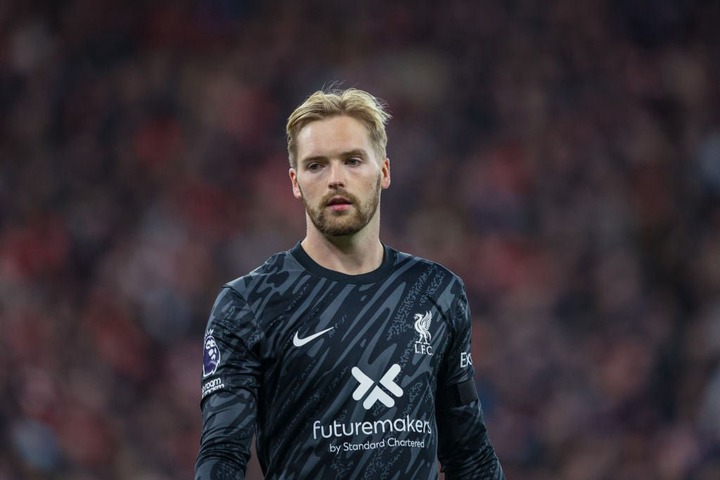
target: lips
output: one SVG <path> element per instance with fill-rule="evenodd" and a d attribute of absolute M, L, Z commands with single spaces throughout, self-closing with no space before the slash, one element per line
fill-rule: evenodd
<path fill-rule="evenodd" d="M 328 206 L 345 205 L 349 205 L 353 203 L 348 199 L 344 197 L 340 196 L 335 196 L 333 197 L 327 201 L 326 205 Z"/>
<path fill-rule="evenodd" d="M 326 201 L 326 208 L 327 208 L 336 213 L 345 212 L 352 208 L 353 203 L 351 199 L 345 196 L 341 195 L 335 195 Z"/>

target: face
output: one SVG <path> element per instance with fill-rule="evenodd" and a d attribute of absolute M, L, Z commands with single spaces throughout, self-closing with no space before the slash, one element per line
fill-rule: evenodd
<path fill-rule="evenodd" d="M 290 168 L 290 176 L 295 197 L 303 201 L 308 217 L 316 229 L 326 236 L 341 236 L 357 234 L 372 221 L 376 221 L 381 191 L 390 185 L 389 160 L 378 158 L 367 130 L 359 121 L 347 116 L 339 116 L 323 120 L 311 122 L 300 131 L 297 137 L 297 168 Z"/>

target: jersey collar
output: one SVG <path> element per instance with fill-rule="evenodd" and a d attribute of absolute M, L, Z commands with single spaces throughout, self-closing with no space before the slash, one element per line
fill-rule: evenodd
<path fill-rule="evenodd" d="M 394 250 L 383 244 L 383 259 L 381 264 L 377 269 L 363 274 L 351 275 L 328 269 L 318 264 L 309 256 L 298 242 L 289 252 L 298 262 L 303 267 L 312 274 L 335 281 L 353 284 L 367 284 L 376 282 L 386 277 L 392 270 L 395 260 Z"/>

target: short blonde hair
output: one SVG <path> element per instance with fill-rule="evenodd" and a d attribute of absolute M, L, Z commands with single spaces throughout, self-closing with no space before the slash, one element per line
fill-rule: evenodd
<path fill-rule="evenodd" d="M 367 129 L 376 152 L 382 159 L 386 158 L 387 138 L 385 127 L 391 117 L 385 101 L 376 97 L 365 91 L 353 88 L 343 90 L 335 89 L 317 91 L 311 95 L 291 113 L 286 124 L 287 144 L 290 165 L 293 169 L 297 167 L 297 137 L 300 131 L 309 123 L 337 116 L 349 116 L 361 122 Z"/>

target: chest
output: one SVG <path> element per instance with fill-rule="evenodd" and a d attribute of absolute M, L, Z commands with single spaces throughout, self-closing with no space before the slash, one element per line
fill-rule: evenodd
<path fill-rule="evenodd" d="M 414 289 L 412 284 L 401 284 L 394 287 L 325 285 L 298 292 L 282 315 L 274 319 L 267 338 L 269 371 L 279 387 L 286 388 L 307 389 L 314 392 L 320 389 L 333 390 L 349 384 L 354 386 L 353 395 L 361 397 L 375 391 L 388 407 L 406 391 L 433 388 L 438 371 L 452 337 L 450 302 L 431 289 Z M 374 389 L 374 385 L 382 385 L 382 389 Z"/>

